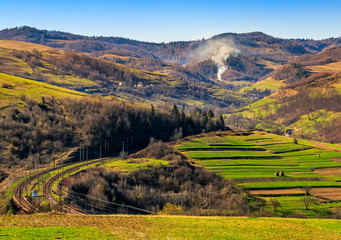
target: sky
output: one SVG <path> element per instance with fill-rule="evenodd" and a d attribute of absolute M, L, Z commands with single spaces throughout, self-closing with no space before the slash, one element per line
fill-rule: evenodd
<path fill-rule="evenodd" d="M 151 42 L 162 42 L 195 40 L 211 37 L 218 34 L 227 32 L 242 33 L 260 31 L 275 37 L 288 38 L 323 39 L 331 37 L 341 37 L 341 0 L 251 0 L 213 0 L 209 1 L 203 0 L 157 0 L 146 0 L 142 1 L 132 0 L 98 0 L 94 1 L 82 0 L 61 0 L 57 1 L 37 0 L 0 0 L 2 10 L 0 16 L 0 29 L 10 28 L 18 26 L 30 26 L 40 29 L 55 30 L 90 36 L 111 36 L 122 37 Z"/>

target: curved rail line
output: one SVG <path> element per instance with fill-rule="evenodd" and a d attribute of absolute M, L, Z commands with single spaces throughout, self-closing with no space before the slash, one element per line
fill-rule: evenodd
<path fill-rule="evenodd" d="M 52 171 L 71 165 L 76 164 L 75 162 L 68 164 L 49 169 L 49 170 L 42 171 L 41 173 L 35 174 L 33 176 L 29 176 L 24 180 L 18 183 L 17 187 L 15 188 L 14 193 L 13 200 L 16 206 L 24 212 L 26 213 L 30 213 L 39 211 L 39 208 L 38 208 L 32 204 L 26 196 L 22 196 L 25 189 L 26 184 L 29 184 L 36 180 L 38 176 L 39 178 Z M 48 185 L 45 182 L 43 189 L 44 195 L 47 194 L 47 200 L 53 205 L 54 205 L 58 204 L 56 200 L 52 197 L 51 192 L 52 191 L 46 191 L 46 184 L 49 188 L 50 189 L 52 185 L 52 184 L 59 176 L 75 170 L 88 164 L 86 162 L 83 164 L 81 164 L 66 170 L 58 174 L 47 181 Z M 83 211 L 76 209 L 72 209 L 75 208 L 71 206 L 67 206 L 67 210 L 68 210 L 73 213 L 79 213 L 79 214 Z M 102 159 L 94 161 L 88 163 L 93 163 L 99 162 L 104 160 Z M 51 179 L 55 180 L 51 182 Z"/>
<path fill-rule="evenodd" d="M 54 199 L 51 193 L 52 191 L 52 186 L 54 183 L 56 181 L 64 175 L 66 174 L 74 171 L 89 164 L 91 164 L 103 161 L 103 159 L 99 159 L 99 160 L 92 161 L 88 163 L 80 164 L 78 165 L 65 170 L 55 175 L 45 182 L 43 190 L 44 194 L 46 198 L 52 206 L 58 206 L 59 202 L 55 199 Z M 65 203 L 64 202 L 62 207 L 63 207 L 66 212 L 76 214 L 88 214 L 88 213 L 69 204 Z"/>
<path fill-rule="evenodd" d="M 26 197 L 22 196 L 22 192 L 23 193 L 25 189 L 26 181 L 28 182 L 27 183 L 33 182 L 37 177 L 37 175 L 36 175 L 28 177 L 27 180 L 26 180 L 25 180 L 19 183 L 17 187 L 15 189 L 15 193 L 13 197 L 13 200 L 16 206 L 20 208 L 23 211 L 27 213 L 38 211 L 38 208 L 33 205 Z"/>
<path fill-rule="evenodd" d="M 43 193 L 46 199 L 49 201 L 50 205 L 56 207 L 56 208 L 60 207 L 67 213 L 84 215 L 91 214 L 87 212 L 80 209 L 69 204 L 64 202 L 60 203 L 52 196 L 52 187 L 55 181 L 59 180 L 61 178 L 66 174 L 71 173 L 85 166 L 103 161 L 105 159 L 97 159 L 80 164 L 80 162 L 76 162 L 61 166 L 56 167 L 33 176 L 31 176 L 19 183 L 15 190 L 15 195 L 12 197 L 15 203 L 23 212 L 30 213 L 39 211 L 39 208 L 35 207 L 23 194 L 25 186 L 27 180 L 27 184 L 32 183 L 38 176 L 39 178 L 48 173 L 71 165 L 78 164 L 78 165 L 69 168 L 56 174 L 47 180 L 44 184 L 43 189 Z M 111 204 L 121 207 L 125 207 L 129 209 L 145 213 L 152 214 L 156 213 L 142 209 L 131 206 L 115 203 Z"/>

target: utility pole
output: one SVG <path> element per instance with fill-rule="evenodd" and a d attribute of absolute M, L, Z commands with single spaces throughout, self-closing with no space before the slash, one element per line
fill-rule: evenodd
<path fill-rule="evenodd" d="M 126 148 L 128 154 L 129 150 L 128 151 L 129 144 L 129 138 L 127 136 L 127 150 Z"/>
<path fill-rule="evenodd" d="M 47 161 L 46 163 L 48 176 L 50 176 L 49 167 L 50 164 L 47 164 Z"/>
<path fill-rule="evenodd" d="M 27 182 L 27 172 L 26 170 L 25 179 L 25 186 L 26 194 L 26 198 L 28 195 Z"/>
<path fill-rule="evenodd" d="M 85 161 L 85 145 L 83 143 L 83 161 Z"/>
<path fill-rule="evenodd" d="M 87 146 L 86 155 L 86 165 L 88 165 L 88 148 Z"/>
<path fill-rule="evenodd" d="M 102 156 L 101 158 L 102 154 L 102 146 L 100 146 L 100 155 L 99 157 L 101 160 Z"/>
<path fill-rule="evenodd" d="M 107 153 L 107 142 L 106 139 L 104 144 L 105 146 L 104 145 L 105 151 L 105 156 Z"/>
<path fill-rule="evenodd" d="M 44 180 L 43 167 L 42 167 L 41 171 L 42 185 L 42 197 L 44 200 L 44 192 L 43 188 L 44 184 Z"/>
<path fill-rule="evenodd" d="M 79 161 L 81 162 L 82 160 L 82 144 L 80 144 L 80 149 L 79 147 L 80 153 L 79 151 L 80 157 Z"/>

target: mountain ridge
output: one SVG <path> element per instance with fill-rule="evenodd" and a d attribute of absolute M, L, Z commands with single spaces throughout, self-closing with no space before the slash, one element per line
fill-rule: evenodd
<path fill-rule="evenodd" d="M 121 56 L 136 57 L 141 62 L 146 62 L 146 59 L 154 59 L 159 60 L 166 64 L 177 64 L 185 67 L 186 70 L 192 73 L 198 72 L 208 80 L 217 81 L 218 66 L 207 57 L 200 60 L 192 59 L 193 52 L 197 52 L 204 46 L 217 39 L 231 39 L 235 44 L 239 52 L 238 56 L 234 56 L 233 65 L 227 56 L 224 64 L 229 68 L 222 76 L 222 80 L 228 83 L 235 81 L 257 81 L 273 70 L 272 65 L 284 64 L 292 60 L 296 57 L 306 54 L 315 54 L 330 48 L 341 46 L 341 38 L 331 38 L 323 40 L 295 39 L 284 39 L 273 37 L 261 32 L 241 33 L 224 33 L 216 35 L 211 38 L 191 41 L 181 41 L 165 43 L 158 43 L 146 42 L 120 37 L 92 37 L 57 31 L 40 30 L 32 27 L 25 26 L 23 27 L 0 30 L 0 39 L 5 40 L 17 40 L 41 44 L 47 46 L 64 50 L 75 50 L 79 52 L 87 53 L 93 56 L 98 57 L 109 54 L 115 54 Z M 147 70 L 154 64 L 146 66 L 144 63 L 145 67 L 141 67 L 141 70 Z M 189 64 L 192 67 L 186 68 L 185 64 Z M 259 62 L 255 65 L 252 63 Z"/>

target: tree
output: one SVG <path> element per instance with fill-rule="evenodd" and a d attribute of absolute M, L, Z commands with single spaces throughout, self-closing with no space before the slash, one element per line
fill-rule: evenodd
<path fill-rule="evenodd" d="M 279 201 L 277 199 L 271 198 L 270 201 L 271 206 L 272 206 L 274 211 L 276 211 L 277 208 L 281 207 L 281 205 Z"/>
<path fill-rule="evenodd" d="M 178 108 L 176 104 L 175 105 L 174 103 L 173 108 L 171 112 L 173 118 L 175 119 L 179 119 L 180 114 Z"/>
<path fill-rule="evenodd" d="M 155 114 L 155 110 L 153 105 L 151 105 L 151 115 L 154 116 Z"/>
<path fill-rule="evenodd" d="M 222 115 L 219 115 L 218 123 L 219 127 L 223 128 L 225 123 L 224 124 L 224 119 Z"/>
<path fill-rule="evenodd" d="M 119 155 L 119 158 L 123 160 L 123 162 L 127 159 L 128 155 L 127 152 L 123 151 L 121 151 Z"/>
<path fill-rule="evenodd" d="M 306 186 L 304 187 L 305 193 L 307 196 L 310 195 L 311 189 L 313 189 L 309 186 Z"/>
<path fill-rule="evenodd" d="M 214 113 L 213 113 L 212 109 L 209 109 L 208 114 L 208 118 L 211 119 L 214 117 Z"/>
<path fill-rule="evenodd" d="M 309 206 L 312 204 L 317 205 L 319 204 L 317 200 L 314 198 L 310 196 L 306 196 L 302 198 L 302 200 L 305 206 L 305 210 L 309 210 Z"/>

